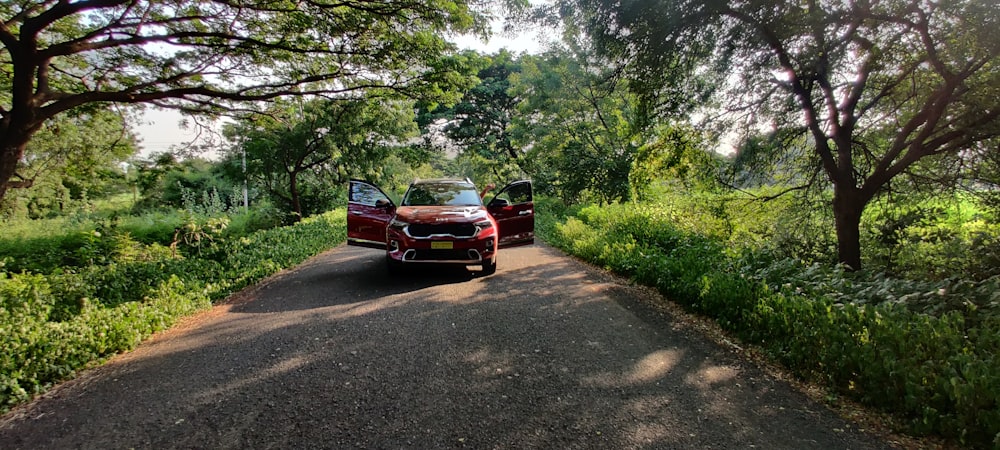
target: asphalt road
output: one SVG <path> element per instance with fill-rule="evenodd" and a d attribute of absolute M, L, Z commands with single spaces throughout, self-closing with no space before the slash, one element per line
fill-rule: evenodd
<path fill-rule="evenodd" d="M 461 271 L 422 270 L 405 277 L 389 279 L 379 251 L 342 246 L 328 252 L 154 338 L 137 349 L 52 390 L 42 398 L 0 419 L 0 448 L 388 448 L 650 448 L 868 449 L 890 447 L 742 359 L 732 348 L 716 345 L 670 314 L 645 306 L 657 296 L 578 262 L 549 247 L 538 245 L 501 251 L 498 274 L 483 278 Z"/>

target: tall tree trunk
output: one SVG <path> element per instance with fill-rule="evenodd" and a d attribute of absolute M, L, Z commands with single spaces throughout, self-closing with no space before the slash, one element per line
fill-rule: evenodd
<path fill-rule="evenodd" d="M 23 157 L 26 146 L 26 141 L 22 143 L 16 143 L 20 140 L 11 139 L 10 139 L 6 132 L 0 139 L 0 201 L 2 201 L 8 189 L 25 184 L 15 182 L 13 179 L 16 173 L 18 164 Z M 14 143 L 2 142 L 4 141 L 15 141 Z"/>
<path fill-rule="evenodd" d="M 838 244 L 838 254 L 839 262 L 847 266 L 852 270 L 861 270 L 862 266 L 861 259 L 860 228 L 861 217 L 866 205 L 867 201 L 858 189 L 851 187 L 843 187 L 837 183 L 834 188 L 833 211 L 834 209 L 835 227 Z"/>
<path fill-rule="evenodd" d="M 294 222 L 299 222 L 302 218 L 302 212 L 300 198 L 297 186 L 297 172 L 289 172 L 290 182 L 289 188 L 293 212 L 295 213 Z"/>
<path fill-rule="evenodd" d="M 24 109 L 7 111 L 0 122 L 0 202 L 4 198 L 7 191 L 12 188 L 30 188 L 34 180 L 17 181 L 13 180 L 16 175 L 18 165 L 24 156 L 29 141 L 42 126 L 45 121 L 35 119 L 35 114 L 31 111 L 30 118 L 24 117 Z"/>

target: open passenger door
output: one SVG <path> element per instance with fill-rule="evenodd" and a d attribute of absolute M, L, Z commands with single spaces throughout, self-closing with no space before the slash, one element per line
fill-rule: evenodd
<path fill-rule="evenodd" d="M 497 223 L 499 235 L 498 243 L 500 248 L 534 244 L 534 213 L 531 181 L 518 181 L 509 184 L 499 191 L 493 199 L 487 204 L 487 209 Z"/>
<path fill-rule="evenodd" d="M 349 184 L 347 222 L 348 244 L 353 245 L 381 249 L 386 249 L 386 229 L 395 213 L 396 206 L 388 196 L 378 187 L 370 183 L 359 180 L 351 180 Z"/>

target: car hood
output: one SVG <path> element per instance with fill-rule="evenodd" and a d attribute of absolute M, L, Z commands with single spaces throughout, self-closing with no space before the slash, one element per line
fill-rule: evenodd
<path fill-rule="evenodd" d="M 485 207 L 481 206 L 400 206 L 396 212 L 396 217 L 400 220 L 409 223 L 458 223 L 475 222 L 488 218 L 488 213 Z"/>

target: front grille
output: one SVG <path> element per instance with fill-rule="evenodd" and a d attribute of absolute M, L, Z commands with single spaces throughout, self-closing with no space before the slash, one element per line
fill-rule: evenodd
<path fill-rule="evenodd" d="M 420 238 L 424 238 L 436 235 L 449 235 L 461 238 L 475 236 L 476 228 L 474 224 L 470 223 L 445 223 L 441 224 L 410 224 L 407 229 L 408 234 L 413 237 Z"/>

